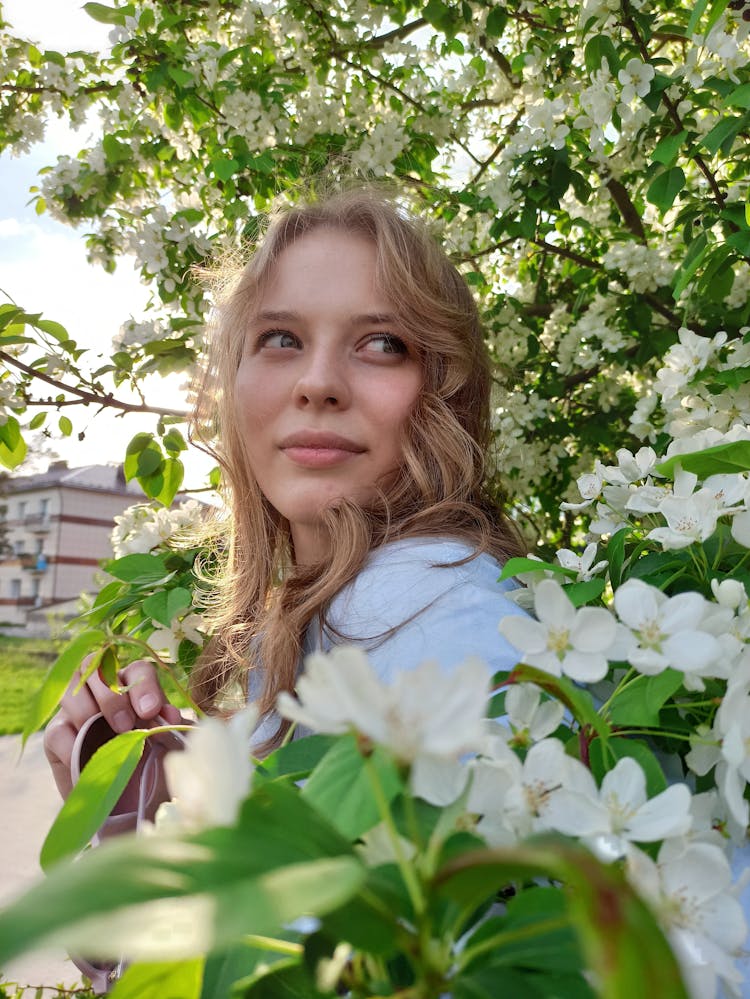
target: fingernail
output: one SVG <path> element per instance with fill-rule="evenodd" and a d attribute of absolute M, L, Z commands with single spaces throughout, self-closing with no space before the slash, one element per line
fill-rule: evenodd
<path fill-rule="evenodd" d="M 122 733 L 128 731 L 132 728 L 133 722 L 131 715 L 125 710 L 121 710 L 114 715 L 112 723 L 113 729 L 118 733 Z"/>
<path fill-rule="evenodd" d="M 144 717 L 155 710 L 161 704 L 159 697 L 154 694 L 147 694 L 138 700 L 138 708 L 140 715 Z"/>

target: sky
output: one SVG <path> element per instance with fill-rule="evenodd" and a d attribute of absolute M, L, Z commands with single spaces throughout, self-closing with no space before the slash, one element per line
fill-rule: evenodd
<path fill-rule="evenodd" d="M 77 230 L 35 212 L 30 200 L 29 188 L 36 183 L 38 169 L 55 161 L 58 155 L 77 153 L 86 143 L 87 126 L 73 132 L 63 120 L 53 119 L 48 126 L 44 142 L 32 147 L 30 154 L 15 158 L 0 153 L 0 289 L 28 312 L 38 313 L 62 323 L 78 344 L 91 350 L 91 356 L 107 352 L 124 319 L 141 316 L 148 296 L 134 269 L 132 259 L 122 259 L 113 276 L 85 261 L 85 226 Z M 102 49 L 107 47 L 108 26 L 97 23 L 85 13 L 79 0 L 2 0 L 3 16 L 15 33 L 56 51 L 81 48 Z M 91 409 L 76 411 L 74 430 L 85 429 L 85 441 L 56 439 L 50 444 L 73 466 L 96 462 L 121 460 L 128 440 L 139 430 L 154 430 L 155 417 L 132 415 L 123 420 Z M 172 398 L 165 400 L 165 385 L 157 377 L 146 388 L 147 397 L 158 397 L 160 405 L 185 406 L 176 385 L 183 379 L 173 378 L 167 390 Z M 206 462 L 196 457 L 191 463 L 191 473 L 202 474 Z M 56 427 L 56 415 L 47 419 Z"/>

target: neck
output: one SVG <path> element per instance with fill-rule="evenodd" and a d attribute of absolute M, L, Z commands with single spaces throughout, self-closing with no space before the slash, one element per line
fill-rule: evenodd
<path fill-rule="evenodd" d="M 294 560 L 296 565 L 302 567 L 314 565 L 324 560 L 330 550 L 331 540 L 327 530 L 322 524 L 299 524 L 291 526 L 291 534 L 294 552 Z"/>

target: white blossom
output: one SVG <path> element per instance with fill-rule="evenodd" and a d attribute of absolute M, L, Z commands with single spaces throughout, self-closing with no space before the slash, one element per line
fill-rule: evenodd
<path fill-rule="evenodd" d="M 651 799 L 647 798 L 645 774 L 635 759 L 624 757 L 605 775 L 599 790 L 588 770 L 588 785 L 576 789 L 564 788 L 551 797 L 545 817 L 547 824 L 560 832 L 579 837 L 606 863 L 626 855 L 629 842 L 653 842 L 685 833 L 690 827 L 690 792 L 685 784 L 675 784 Z"/>
<path fill-rule="evenodd" d="M 518 617 L 506 617 L 500 623 L 499 629 L 502 635 L 519 650 L 525 663 L 557 676 L 564 674 L 579 682 L 593 682 L 603 678 L 607 670 L 607 655 L 614 645 L 617 629 L 614 617 L 604 608 L 575 608 L 558 582 L 546 578 L 537 585 L 534 592 L 536 620 Z"/>
<path fill-rule="evenodd" d="M 630 631 L 630 639 L 625 655 L 629 663 L 645 675 L 654 675 L 670 667 L 688 673 L 707 675 L 713 663 L 721 659 L 721 647 L 716 637 L 698 628 L 705 612 L 706 602 L 700 594 L 693 592 L 681 593 L 671 597 L 641 580 L 631 578 L 615 591 L 614 606 L 620 620 Z"/>
<path fill-rule="evenodd" d="M 185 750 L 166 754 L 164 768 L 172 800 L 160 806 L 156 816 L 157 832 L 196 832 L 208 827 L 233 825 L 236 820 L 242 803 L 250 792 L 253 770 L 250 754 L 250 738 L 258 719 L 257 710 L 251 704 L 227 721 L 208 716 L 187 733 Z"/>
<path fill-rule="evenodd" d="M 352 729 L 376 743 L 387 746 L 398 760 L 411 765 L 412 790 L 418 795 L 436 804 L 446 804 L 461 792 L 468 775 L 458 761 L 464 753 L 477 749 L 482 741 L 489 694 L 488 668 L 478 659 L 472 658 L 448 674 L 435 661 L 426 661 L 414 669 L 401 671 L 391 686 L 381 684 L 363 651 L 352 647 L 336 647 L 328 654 L 314 654 L 306 658 L 304 671 L 297 684 L 297 699 L 283 692 L 278 699 L 278 710 L 282 716 L 319 732 L 338 733 Z"/>
<path fill-rule="evenodd" d="M 741 984 L 742 978 L 732 959 L 740 953 L 747 929 L 741 906 L 730 892 L 731 874 L 729 863 L 719 847 L 705 843 L 690 843 L 682 849 L 665 843 L 656 862 L 640 851 L 630 850 L 627 860 L 628 878 L 649 903 L 666 933 L 678 959 L 694 999 L 711 999 L 716 995 L 717 979 L 721 979 L 729 986 Z"/>
<path fill-rule="evenodd" d="M 204 635 L 197 629 L 204 627 L 203 619 L 199 614 L 191 613 L 181 618 L 177 615 L 172 619 L 168 628 L 162 626 L 153 631 L 148 638 L 148 643 L 154 651 L 162 653 L 164 658 L 176 662 L 178 658 L 178 652 L 181 642 L 188 641 L 202 648 L 205 641 Z"/>

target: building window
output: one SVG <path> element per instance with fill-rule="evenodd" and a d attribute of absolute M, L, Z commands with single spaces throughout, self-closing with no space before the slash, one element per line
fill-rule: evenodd
<path fill-rule="evenodd" d="M 18 506 L 18 516 L 20 519 L 24 518 L 26 511 L 26 501 L 19 501 Z"/>
<path fill-rule="evenodd" d="M 39 502 L 40 513 L 43 518 L 47 517 L 49 513 L 49 498 L 42 498 Z"/>
<path fill-rule="evenodd" d="M 10 594 L 12 599 L 19 599 L 21 595 L 21 579 L 10 579 Z"/>
<path fill-rule="evenodd" d="M 22 538 L 22 540 L 17 540 L 13 542 L 13 546 L 14 552 L 17 556 L 22 556 L 25 552 L 25 542 Z"/>
<path fill-rule="evenodd" d="M 42 554 L 44 546 L 44 538 L 37 538 L 36 541 L 36 549 L 35 547 L 36 554 Z"/>

